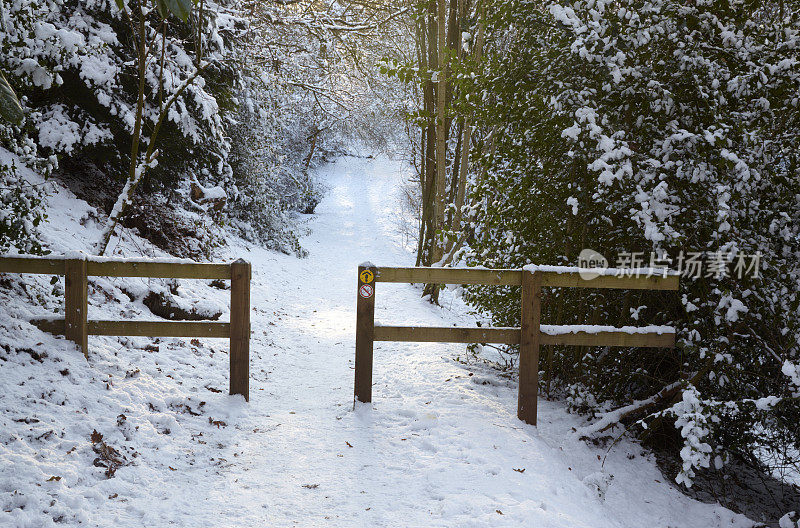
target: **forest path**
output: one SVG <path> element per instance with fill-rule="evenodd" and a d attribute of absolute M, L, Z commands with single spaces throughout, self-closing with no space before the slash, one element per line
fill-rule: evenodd
<path fill-rule="evenodd" d="M 213 463 L 170 474 L 162 489 L 150 491 L 162 499 L 142 508 L 156 507 L 162 525 L 246 527 L 267 526 L 489 526 L 586 527 L 747 526 L 725 509 L 693 502 L 665 484 L 652 463 L 641 456 L 639 447 L 623 441 L 611 452 L 601 473 L 603 451 L 586 446 L 569 432 L 581 420 L 564 412 L 562 405 L 541 401 L 539 430 L 516 420 L 516 384 L 475 363 L 467 365 L 452 360 L 465 349 L 463 345 L 396 343 L 375 344 L 373 405 L 353 407 L 353 376 L 356 272 L 358 264 L 369 259 L 377 265 L 413 265 L 413 256 L 402 246 L 393 218 L 397 215 L 400 184 L 408 174 L 400 163 L 384 159 L 343 158 L 321 169 L 320 176 L 330 189 L 310 221 L 310 232 L 302 241 L 310 256 L 302 260 L 249 247 L 253 270 L 252 306 L 251 401 L 194 454 Z M 376 291 L 376 320 L 394 324 L 449 325 L 464 317 L 425 302 L 415 286 L 381 284 Z"/>

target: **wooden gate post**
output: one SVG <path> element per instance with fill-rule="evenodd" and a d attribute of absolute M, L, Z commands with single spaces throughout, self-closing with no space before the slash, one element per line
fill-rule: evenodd
<path fill-rule="evenodd" d="M 88 302 L 88 263 L 85 257 L 73 258 L 65 260 L 65 337 L 78 345 L 88 360 L 88 326 L 87 322 Z"/>
<path fill-rule="evenodd" d="M 357 401 L 366 403 L 371 402 L 372 392 L 373 351 L 374 331 L 375 279 L 376 269 L 374 265 L 367 263 L 358 267 L 357 312 L 354 396 Z"/>
<path fill-rule="evenodd" d="M 537 422 L 538 379 L 540 342 L 541 296 L 541 289 L 542 279 L 541 272 L 523 270 L 522 275 L 521 337 L 520 345 L 519 368 L 518 419 L 535 426 Z"/>
<path fill-rule="evenodd" d="M 250 332 L 250 296 L 251 264 L 239 258 L 231 264 L 231 296 L 230 329 L 230 395 L 239 394 L 244 396 L 245 400 L 249 402 L 249 354 Z"/>

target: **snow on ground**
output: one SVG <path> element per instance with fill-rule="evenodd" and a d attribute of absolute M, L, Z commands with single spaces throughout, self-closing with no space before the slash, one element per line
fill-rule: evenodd
<path fill-rule="evenodd" d="M 302 241 L 310 256 L 301 260 L 232 241 L 227 258 L 244 256 L 253 262 L 251 372 L 251 403 L 227 395 L 227 341 L 90 337 L 91 356 L 88 365 L 73 346 L 20 321 L 36 313 L 59 310 L 48 277 L 25 277 L 26 291 L 7 275 L 0 316 L 0 526 L 179 526 L 183 527 L 376 526 L 697 527 L 750 527 L 754 523 L 721 507 L 692 501 L 667 484 L 653 463 L 635 444 L 622 440 L 608 453 L 579 441 L 573 430 L 584 423 L 558 403 L 540 401 L 538 429 L 516 420 L 516 384 L 481 366 L 453 360 L 464 355 L 464 345 L 375 343 L 373 405 L 352 406 L 356 265 L 369 259 L 379 265 L 413 265 L 395 226 L 399 184 L 406 175 L 400 163 L 384 159 L 343 158 L 319 171 L 330 191 L 309 221 L 310 234 Z M 415 286 L 381 283 L 376 292 L 376 319 L 386 324 L 470 324 L 456 298 L 447 310 L 426 304 Z M 86 204 L 59 190 L 47 235 L 56 250 L 83 249 L 99 235 Z M 148 280 L 93 279 L 90 316 L 154 318 L 140 302 Z M 200 281 L 181 281 L 184 298 L 224 304 L 229 294 Z M 124 463 L 110 479 L 94 464 L 103 443 L 90 442 L 96 430 Z M 120 254 L 132 255 L 149 246 L 129 233 L 116 247 Z M 25 297 L 44 299 L 41 306 L 19 306 Z"/>

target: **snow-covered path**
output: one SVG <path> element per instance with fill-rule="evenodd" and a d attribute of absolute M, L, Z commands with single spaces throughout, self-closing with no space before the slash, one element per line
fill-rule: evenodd
<path fill-rule="evenodd" d="M 71 343 L 42 333 L 23 321 L 42 311 L 15 289 L 4 293 L 0 322 L 0 527 L 64 526 L 121 527 L 161 526 L 238 528 L 300 526 L 371 527 L 488 526 L 676 528 L 751 527 L 753 523 L 719 506 L 696 503 L 672 488 L 636 445 L 621 440 L 601 464 L 606 452 L 580 442 L 571 431 L 582 419 L 564 412 L 563 405 L 540 400 L 538 429 L 516 420 L 516 384 L 478 362 L 464 362 L 464 345 L 397 343 L 375 343 L 373 405 L 353 407 L 353 371 L 357 264 L 369 260 L 381 266 L 414 264 L 395 227 L 401 183 L 408 175 L 399 161 L 343 158 L 319 171 L 330 190 L 309 222 L 309 234 L 302 241 L 310 256 L 301 260 L 231 240 L 230 258 L 246 255 L 253 263 L 251 367 L 251 402 L 227 395 L 227 342 L 208 340 L 92 337 L 88 363 Z M 380 283 L 376 293 L 376 319 L 387 324 L 472 325 L 455 294 L 447 292 L 444 310 L 422 300 L 416 286 Z M 61 189 L 52 199 L 47 235 L 54 251 L 85 250 L 96 237 L 88 205 Z M 153 318 L 139 298 L 156 285 L 153 281 L 92 279 L 90 290 L 90 318 Z M 122 453 L 126 463 L 109 479 L 97 465 L 94 431 Z M 178 290 L 183 297 L 226 306 L 228 291 L 187 283 Z M 33 293 L 52 298 L 47 277 L 39 277 Z M 138 252 L 143 242 L 133 238 L 124 248 Z"/>
<path fill-rule="evenodd" d="M 367 259 L 383 265 L 409 265 L 412 256 L 400 246 L 391 217 L 397 206 L 398 184 L 403 176 L 400 164 L 388 161 L 345 158 L 321 171 L 331 191 L 319 206 L 304 245 L 311 253 L 304 261 L 253 248 L 253 316 L 252 401 L 217 434 L 220 467 L 183 468 L 163 479 L 163 486 L 137 505 L 137 520 L 191 526 L 519 526 L 556 527 L 729 526 L 749 523 L 722 508 L 692 502 L 659 481 L 664 479 L 633 445 L 624 443 L 611 453 L 601 474 L 600 450 L 590 449 L 568 434 L 577 421 L 558 406 L 542 402 L 539 431 L 515 419 L 515 385 L 477 367 L 468 368 L 453 360 L 464 346 L 420 344 L 376 344 L 374 405 L 352 409 L 356 266 Z M 394 323 L 447 324 L 455 316 L 427 304 L 412 285 L 378 285 L 376 319 Z M 603 501 L 598 494 L 610 475 L 614 475 Z"/>

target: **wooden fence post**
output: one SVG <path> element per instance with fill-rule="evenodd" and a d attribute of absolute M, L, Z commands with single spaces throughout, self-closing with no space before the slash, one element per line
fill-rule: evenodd
<path fill-rule="evenodd" d="M 86 258 L 73 258 L 65 260 L 65 337 L 78 345 L 88 360 L 88 327 L 87 323 L 88 301 L 88 264 Z"/>
<path fill-rule="evenodd" d="M 239 258 L 231 264 L 231 296 L 230 329 L 230 395 L 239 394 L 244 396 L 245 400 L 249 402 L 249 354 L 250 332 L 250 296 L 251 264 Z"/>
<path fill-rule="evenodd" d="M 528 424 L 536 425 L 537 419 L 538 380 L 540 342 L 541 292 L 542 276 L 540 271 L 523 271 L 522 279 L 521 333 L 519 366 L 518 418 Z"/>
<path fill-rule="evenodd" d="M 354 385 L 354 396 L 357 401 L 366 403 L 371 402 L 372 392 L 373 351 L 374 333 L 375 278 L 376 267 L 371 264 L 365 264 L 358 267 L 357 317 L 356 326 L 355 380 Z"/>

